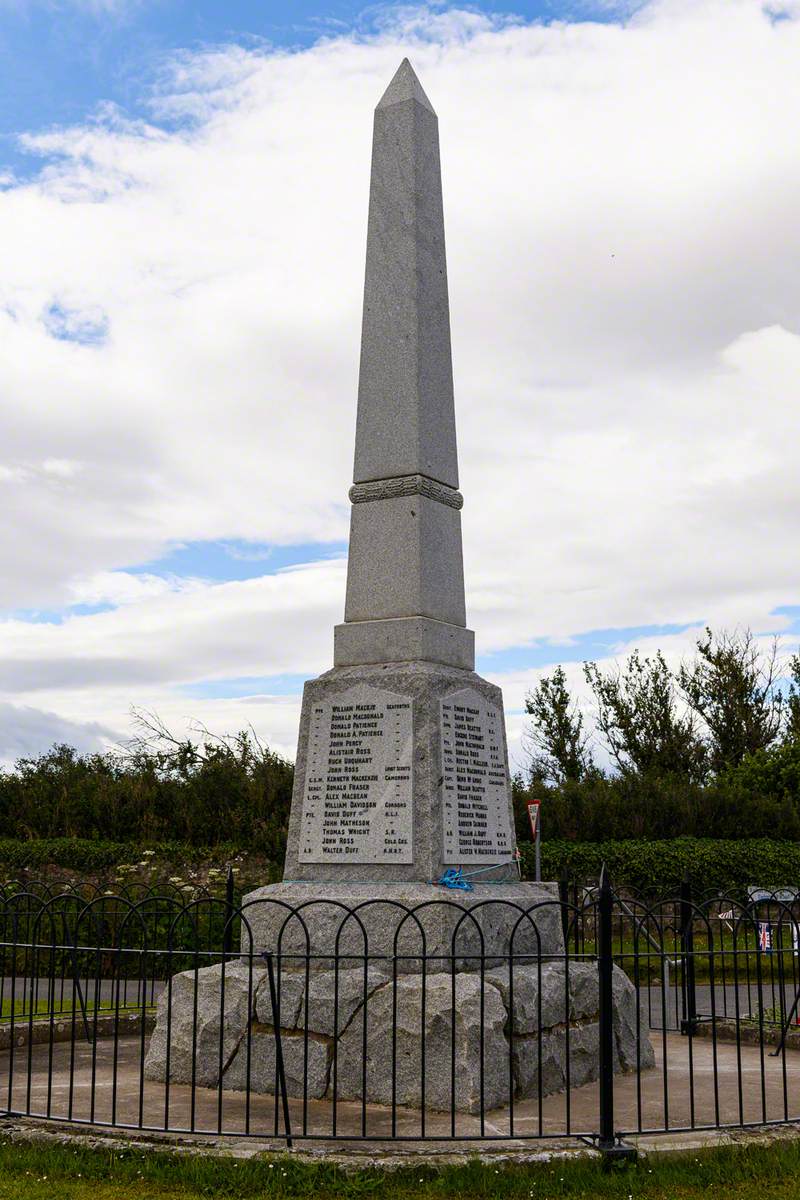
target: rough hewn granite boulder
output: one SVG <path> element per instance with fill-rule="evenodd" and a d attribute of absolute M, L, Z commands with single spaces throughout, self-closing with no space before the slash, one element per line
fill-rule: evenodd
<path fill-rule="evenodd" d="M 237 961 L 213 966 L 179 973 L 172 978 L 170 987 L 165 988 L 158 1000 L 156 1025 L 150 1041 L 144 1064 L 145 1077 L 152 1080 L 166 1080 L 168 1050 L 170 1080 L 188 1084 L 194 1080 L 198 1086 L 216 1086 L 221 1066 L 225 1070 L 253 1016 L 256 995 L 266 979 L 266 970 Z"/>
<path fill-rule="evenodd" d="M 300 1031 L 283 1032 L 281 1041 L 287 1090 L 290 1097 L 318 1099 L 324 1096 L 328 1086 L 331 1049 L 329 1039 L 318 1037 L 310 1033 L 306 1039 Z M 273 1028 L 264 1029 L 254 1025 L 249 1040 L 249 1087 L 252 1092 L 274 1094 L 276 1086 L 276 1040 Z M 223 1078 L 223 1088 L 242 1091 L 247 1089 L 248 1039 L 245 1035 Z"/>
<path fill-rule="evenodd" d="M 516 963 L 510 973 L 508 965 L 486 972 L 485 979 L 500 990 L 505 1007 L 511 1012 L 513 991 L 514 1031 L 517 1035 L 537 1033 L 540 1028 L 548 1028 L 597 1014 L 599 1004 L 597 967 L 591 963 L 573 962 L 569 964 L 568 981 L 564 962 Z"/>
<path fill-rule="evenodd" d="M 479 977 L 468 973 L 455 976 L 455 1006 L 451 974 L 428 975 L 425 984 L 425 1078 L 424 1101 L 429 1108 L 447 1110 L 451 1107 L 453 1024 L 455 1020 L 456 1106 L 459 1111 L 479 1112 L 482 1088 L 485 1109 L 502 1104 L 509 1094 L 509 1069 L 508 1046 L 503 1032 L 507 1017 L 498 989 L 487 983 L 482 990 Z M 422 979 L 406 976 L 398 979 L 395 1000 L 393 983 L 384 984 L 370 999 L 366 1008 L 367 1036 L 366 1091 L 369 1102 L 420 1107 L 423 1101 L 422 1072 Z M 357 1016 L 339 1042 L 336 1078 L 337 1093 L 340 1099 L 362 1099 L 363 1023 Z M 391 1036 L 396 1010 L 396 1037 Z"/>
<path fill-rule="evenodd" d="M 513 970 L 513 1035 L 512 1054 L 518 1094 L 522 1099 L 539 1095 L 539 1080 L 541 1075 L 541 1095 L 547 1095 L 565 1088 L 580 1086 L 597 1078 L 599 1065 L 599 993 L 597 964 L 574 962 L 569 964 L 568 984 L 565 963 L 517 964 Z M 631 1070 L 637 1067 L 637 1039 L 640 1069 L 654 1066 L 654 1056 L 647 1029 L 641 1024 L 637 1037 L 635 988 L 621 969 L 615 965 L 612 982 L 615 1042 L 614 1071 Z M 512 990 L 508 967 L 486 973 L 486 979 L 498 987 L 508 1013 L 512 1008 Z M 511 1038 L 512 1028 L 509 1020 L 505 1033 Z"/>
<path fill-rule="evenodd" d="M 589 962 L 521 962 L 510 973 L 507 966 L 487 971 L 483 978 L 473 972 L 400 975 L 396 983 L 377 967 L 361 965 L 334 970 L 280 970 L 278 978 L 281 1035 L 288 1092 L 291 1097 L 330 1098 L 334 1087 L 340 1100 L 362 1099 L 364 1034 L 366 1021 L 366 1101 L 447 1110 L 451 1107 L 453 1038 L 455 1043 L 455 1104 L 458 1111 L 474 1112 L 507 1103 L 512 1092 L 521 1099 L 545 1095 L 596 1080 L 599 1066 L 599 996 L 597 964 Z M 224 1021 L 221 1029 L 222 966 L 177 974 L 159 1000 L 157 1022 L 145 1061 L 146 1078 L 163 1080 L 166 1074 L 167 1018 L 171 1017 L 169 1077 L 178 1082 L 217 1087 L 221 1073 L 225 1089 L 244 1090 L 248 1085 L 253 1092 L 273 1093 L 277 1081 L 274 1018 L 266 969 L 235 962 L 225 967 Z M 615 1071 L 652 1067 L 655 1058 L 645 1026 L 637 1027 L 636 992 L 623 971 L 615 966 L 613 977 Z M 425 1049 L 425 1089 L 422 1084 L 422 1043 Z M 196 1036 L 193 1040 L 195 1006 L 197 1014 Z"/>
<path fill-rule="evenodd" d="M 282 972 L 280 978 L 281 1028 L 291 1029 L 300 1026 L 313 1032 L 329 1036 L 340 1036 L 348 1026 L 354 1014 L 363 1003 L 365 994 L 368 998 L 387 978 L 386 973 L 370 966 L 365 973 L 363 966 L 313 972 L 309 972 L 307 1008 L 305 994 L 306 972 Z M 269 1025 L 273 1023 L 272 1007 L 268 988 L 262 988 L 257 999 L 256 1010 L 258 1022 Z"/>

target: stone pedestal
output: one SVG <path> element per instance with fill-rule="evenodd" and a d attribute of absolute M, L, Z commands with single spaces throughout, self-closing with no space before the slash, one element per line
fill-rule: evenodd
<path fill-rule="evenodd" d="M 473 672 L 427 661 L 335 668 L 304 686 L 284 882 L 434 883 L 447 867 L 491 868 L 474 877 L 482 882 L 518 881 L 501 690 Z"/>
<path fill-rule="evenodd" d="M 316 966 L 332 964 L 334 954 L 345 967 L 368 959 L 370 964 L 402 973 L 451 969 L 478 971 L 484 966 L 508 963 L 509 957 L 543 959 L 565 953 L 556 884 L 513 882 L 476 885 L 473 892 L 455 892 L 436 885 L 417 883 L 368 884 L 364 883 L 298 883 L 285 881 L 249 892 L 242 904 L 242 953 L 271 951 L 289 965 L 299 965 L 310 954 Z"/>

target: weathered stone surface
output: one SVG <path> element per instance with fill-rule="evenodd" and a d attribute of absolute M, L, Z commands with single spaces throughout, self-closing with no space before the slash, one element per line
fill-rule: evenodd
<path fill-rule="evenodd" d="M 473 631 L 464 627 L 422 616 L 337 624 L 334 628 L 334 663 L 337 668 L 345 668 L 363 664 L 406 663 L 430 662 L 468 671 L 473 671 L 475 656 L 475 636 Z"/>
<path fill-rule="evenodd" d="M 570 963 L 568 992 L 564 962 L 522 963 L 513 970 L 513 1034 L 510 1013 L 512 993 L 507 967 L 485 972 L 482 989 L 480 974 L 463 972 L 455 975 L 455 1004 L 451 973 L 399 975 L 396 986 L 383 970 L 369 966 L 365 985 L 363 966 L 341 968 L 338 973 L 338 1024 L 335 1020 L 336 973 L 331 969 L 310 972 L 306 1007 L 306 971 L 279 970 L 282 1045 L 289 1095 L 322 1099 L 334 1074 L 339 1099 L 361 1099 L 365 1011 L 367 1102 L 392 1103 L 392 1030 L 396 1012 L 395 1103 L 417 1107 L 423 1102 L 422 1049 L 425 1045 L 425 1105 L 446 1110 L 451 1107 L 452 1033 L 455 1020 L 456 1110 L 474 1112 L 481 1108 L 481 1070 L 485 1109 L 506 1103 L 512 1087 L 521 1099 L 545 1095 L 597 1079 L 599 1060 L 597 966 L 591 963 Z M 266 970 L 254 970 L 251 984 L 247 964 L 235 963 L 226 966 L 222 1059 L 224 1088 L 246 1089 L 249 1026 L 250 1089 L 272 1094 L 275 1086 L 275 1036 Z M 221 965 L 175 976 L 172 980 L 170 1078 L 178 1082 L 193 1081 L 199 1086 L 218 1086 L 220 1057 Z M 615 1071 L 637 1067 L 636 990 L 617 966 L 613 976 Z M 145 1062 L 146 1078 L 164 1080 L 166 1071 L 167 992 L 159 1000 L 157 1021 Z M 639 1029 L 639 1068 L 653 1067 L 654 1055 L 644 1024 Z M 197 985 L 197 1049 L 191 1043 Z"/>
<path fill-rule="evenodd" d="M 546 963 L 515 965 L 511 972 L 507 965 L 487 972 L 486 979 L 499 989 L 506 1009 L 511 1012 L 513 991 L 514 1032 L 519 1035 L 536 1034 L 539 1030 L 563 1023 L 569 1019 L 570 999 L 566 984 L 566 974 L 562 963 Z"/>
<path fill-rule="evenodd" d="M 648 1069 L 654 1066 L 655 1058 L 645 1019 L 640 1018 L 637 1031 L 637 1000 L 635 987 L 619 966 L 615 965 L 612 980 L 613 1018 L 617 1055 L 622 1070 Z"/>
<path fill-rule="evenodd" d="M 520 1098 L 531 1098 L 539 1095 L 539 1076 L 541 1072 L 541 1094 L 545 1096 L 565 1089 L 567 1085 L 567 1064 L 569 1064 L 569 1087 L 578 1087 L 597 1078 L 599 1065 L 599 1023 L 592 1022 L 574 1026 L 557 1028 L 543 1032 L 541 1038 L 527 1036 L 514 1040 L 513 1049 L 514 1070 Z"/>
<path fill-rule="evenodd" d="M 599 1022 L 590 1022 L 570 1028 L 568 1034 L 566 1029 L 556 1030 L 549 1036 L 558 1043 L 565 1065 L 565 1087 L 566 1085 L 566 1064 L 569 1063 L 569 1087 L 577 1087 L 594 1080 L 598 1078 L 599 1064 Z"/>
<path fill-rule="evenodd" d="M 396 618 L 423 617 L 464 628 L 466 623 L 460 511 L 422 494 L 381 499 L 353 505 L 351 515 L 345 624 L 380 621 Z"/>
<path fill-rule="evenodd" d="M 458 477 L 441 175 L 437 118 L 408 60 L 404 60 L 375 110 L 373 137 L 354 478 L 356 482 L 422 474 L 457 489 Z"/>
<path fill-rule="evenodd" d="M 514 1076 L 517 1096 L 524 1099 L 539 1095 L 539 1079 L 541 1075 L 541 1092 L 543 1096 L 562 1090 L 565 1084 L 564 1042 L 554 1035 L 543 1033 L 541 1037 L 525 1036 L 514 1039 L 512 1055 Z"/>
<path fill-rule="evenodd" d="M 513 1044 L 514 1066 L 520 1097 L 537 1096 L 541 1072 L 543 1096 L 567 1087 L 567 1052 L 569 1056 L 569 1086 L 576 1087 L 597 1079 L 599 1067 L 599 998 L 598 971 L 596 963 L 569 963 L 569 996 L 565 997 L 565 967 L 563 963 L 542 964 L 540 972 L 534 964 L 515 967 L 513 974 L 514 1039 Z M 637 1064 L 636 1007 L 635 989 L 622 970 L 615 965 L 612 986 L 613 990 L 615 1045 L 614 1071 L 635 1069 Z M 654 1066 L 654 1055 L 646 1027 L 642 1022 L 639 1031 L 639 1067 L 645 1069 Z M 506 1008 L 510 1011 L 511 999 L 507 967 L 487 974 L 501 992 Z"/>
<path fill-rule="evenodd" d="M 475 1113 L 483 1105 L 487 1110 L 503 1103 L 511 1090 L 508 1045 L 502 1031 L 507 1017 L 498 990 L 488 983 L 482 988 L 477 976 L 464 974 L 455 976 L 455 1005 L 451 975 L 428 975 L 424 981 L 425 1007 L 424 1025 L 425 1089 L 421 1069 L 423 1041 L 423 980 L 421 976 L 403 977 L 397 981 L 396 996 L 393 982 L 383 986 L 370 999 L 366 1007 L 367 1016 L 366 1097 L 369 1102 L 420 1107 L 423 1103 L 432 1109 L 449 1110 L 452 1102 L 451 1087 L 453 1025 L 455 1029 L 456 1109 Z M 336 1075 L 337 1095 L 342 1099 L 362 1099 L 362 1058 L 363 1016 L 358 1015 L 339 1042 Z M 393 1015 L 396 1010 L 396 1036 L 393 1043 Z"/>
<path fill-rule="evenodd" d="M 220 964 L 175 975 L 158 1000 L 156 1025 L 148 1049 L 144 1066 L 145 1078 L 165 1081 L 168 1055 L 170 1080 L 186 1083 L 195 1081 L 198 1086 L 215 1086 L 219 1079 L 220 1061 L 224 1070 L 236 1049 L 253 1013 L 256 993 L 266 978 L 266 970 L 239 962 Z"/>
<path fill-rule="evenodd" d="M 571 1019 L 578 1020 L 593 1016 L 599 1012 L 599 976 L 596 962 L 570 962 L 569 969 L 571 1008 Z"/>
<path fill-rule="evenodd" d="M 564 962 L 515 963 L 510 980 L 508 964 L 487 972 L 487 979 L 499 988 L 506 1008 L 510 1011 L 512 1004 L 511 982 L 513 986 L 514 1032 L 521 1035 L 536 1033 L 542 1028 L 548 1028 L 597 1014 L 599 1006 L 598 977 L 596 964 L 577 962 L 569 963 L 569 985 Z"/>
<path fill-rule="evenodd" d="M 280 1024 L 283 1028 L 292 1029 L 297 1025 L 305 989 L 306 970 L 280 970 L 276 969 L 275 973 L 276 991 L 279 1002 Z M 255 1001 L 255 1013 L 257 1021 L 270 1025 L 274 1024 L 274 1017 L 268 980 L 258 991 Z"/>
<path fill-rule="evenodd" d="M 339 1036 L 344 1032 L 358 1008 L 380 985 L 386 982 L 386 972 L 369 965 L 365 978 L 364 968 L 360 967 L 341 967 L 338 972 L 338 985 L 335 970 L 309 971 L 308 1006 L 306 1010 L 305 989 L 305 971 L 281 973 L 281 1024 L 285 1029 L 306 1028 L 315 1033 L 330 1036 Z M 257 998 L 256 1009 L 257 1021 L 272 1025 L 272 1010 L 268 988 L 262 988 Z M 339 1017 L 335 1023 L 337 1008 Z"/>
<path fill-rule="evenodd" d="M 335 633 L 336 665 L 421 659 L 473 669 L 475 644 L 466 630 L 461 529 L 447 281 L 437 118 L 406 59 L 375 110 L 354 472 L 358 502 L 352 508 L 345 622 Z"/>
<path fill-rule="evenodd" d="M 308 1008 L 307 1027 L 317 1033 L 333 1036 L 336 1025 L 336 1036 L 341 1036 L 362 1004 L 386 981 L 386 972 L 369 966 L 365 975 L 363 968 L 357 967 L 338 971 L 338 997 L 336 971 L 328 971 L 315 974 L 310 981 L 308 993 Z M 305 1006 L 303 1005 L 300 1016 L 300 1022 L 306 1023 Z"/>
<path fill-rule="evenodd" d="M 302 1033 L 282 1031 L 281 1043 L 288 1096 L 315 1099 L 323 1098 L 328 1086 L 329 1064 L 331 1050 L 329 1042 L 310 1033 L 306 1039 Z M 249 1039 L 249 1087 L 254 1093 L 276 1094 L 276 1041 L 274 1029 L 254 1026 Z M 232 1061 L 223 1078 L 223 1088 L 232 1090 L 245 1091 L 248 1085 L 248 1037 L 244 1036 Z"/>
<path fill-rule="evenodd" d="M 379 885 L 353 882 L 314 884 L 284 882 L 259 889 L 245 897 L 243 911 L 255 952 L 280 946 L 285 966 L 301 966 L 307 953 L 328 955 L 338 940 L 340 954 L 383 956 L 390 970 L 393 954 L 398 954 L 398 971 L 406 973 L 420 971 L 423 948 L 428 956 L 446 956 L 433 970 L 449 966 L 448 957 L 453 954 L 460 969 L 480 969 L 481 936 L 486 961 L 489 966 L 508 955 L 512 933 L 514 954 L 563 954 L 563 941 L 556 885 L 514 882 L 477 884 L 473 893 L 453 892 L 428 884 L 383 883 Z M 318 965 L 333 964 L 329 958 Z"/>

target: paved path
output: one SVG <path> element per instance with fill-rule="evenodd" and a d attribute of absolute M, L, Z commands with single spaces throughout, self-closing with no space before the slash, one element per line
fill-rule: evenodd
<path fill-rule="evenodd" d="M 137 1036 L 99 1041 L 96 1045 L 62 1043 L 35 1045 L 30 1052 L 30 1094 L 28 1047 L 16 1051 L 9 1108 L 15 1113 L 158 1130 L 192 1130 L 199 1133 L 273 1137 L 283 1129 L 281 1112 L 273 1097 L 232 1092 L 173 1084 L 169 1087 L 142 1078 L 142 1040 Z M 688 1040 L 669 1033 L 655 1040 L 657 1066 L 639 1077 L 624 1075 L 615 1077 L 615 1125 L 624 1131 L 700 1128 L 719 1124 L 759 1123 L 800 1118 L 800 1053 L 790 1052 L 778 1060 L 761 1054 L 759 1047 L 719 1043 L 715 1051 L 709 1039 Z M 394 1117 L 397 1137 L 456 1138 L 466 1149 L 477 1149 L 475 1140 L 484 1137 L 523 1144 L 526 1140 L 594 1132 L 599 1122 L 597 1083 L 537 1100 L 526 1101 L 488 1112 L 483 1119 L 458 1112 L 453 1120 L 446 1114 L 398 1109 Z M 291 1124 L 296 1137 L 361 1139 L 364 1135 L 385 1143 L 392 1133 L 392 1112 L 385 1107 L 352 1103 L 290 1101 Z M 8 1098 L 9 1052 L 0 1053 L 0 1097 Z"/>

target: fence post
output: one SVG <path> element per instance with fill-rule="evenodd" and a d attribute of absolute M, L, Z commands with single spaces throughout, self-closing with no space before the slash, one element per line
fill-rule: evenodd
<path fill-rule="evenodd" d="M 614 1024 L 613 1001 L 613 934 L 612 925 L 613 893 L 605 863 L 601 871 L 598 908 L 599 1035 L 599 1125 L 598 1148 L 602 1153 L 605 1165 L 611 1165 L 612 1161 L 636 1159 L 636 1148 L 622 1142 L 615 1130 L 614 1113 Z"/>
<path fill-rule="evenodd" d="M 680 895 L 680 926 L 682 965 L 682 1017 L 680 1031 L 683 1036 L 693 1036 L 697 1030 L 696 983 L 693 930 L 693 909 L 692 890 L 688 873 L 686 873 L 681 884 Z"/>
<path fill-rule="evenodd" d="M 559 895 L 562 931 L 565 947 L 565 951 L 568 951 L 569 908 L 569 883 L 565 871 L 559 879 Z"/>
<path fill-rule="evenodd" d="M 277 1079 L 281 1095 L 286 1143 L 288 1148 L 292 1148 L 291 1122 L 282 1046 L 280 1022 L 280 1009 L 276 985 L 272 952 L 264 951 L 261 956 L 266 962 L 268 973 L 268 982 L 274 1030 Z M 276 1118 L 276 1135 L 277 1133 L 277 1116 Z"/>
<path fill-rule="evenodd" d="M 232 957 L 233 943 L 233 927 L 232 916 L 234 909 L 234 879 L 232 869 L 229 864 L 226 881 L 226 919 L 223 937 L 223 952 L 225 961 Z"/>

